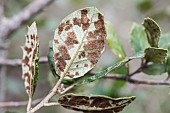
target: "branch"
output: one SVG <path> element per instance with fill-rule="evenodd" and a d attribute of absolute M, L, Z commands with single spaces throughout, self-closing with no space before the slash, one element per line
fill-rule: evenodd
<path fill-rule="evenodd" d="M 0 108 L 1 108 L 5 107 L 3 108 L 8 107 L 19 107 L 26 106 L 28 103 L 28 101 L 18 101 L 16 102 L 12 101 L 10 102 L 0 102 Z M 35 99 L 37 100 L 33 100 L 32 103 L 34 105 L 41 101 L 41 99 Z"/>
<path fill-rule="evenodd" d="M 21 26 L 22 24 L 30 19 L 38 13 L 42 11 L 45 7 L 52 3 L 55 0 L 35 0 L 33 1 L 26 7 L 17 14 L 12 17 L 12 18 L 4 20 L 5 23 L 3 24 L 5 24 L 1 29 L 3 28 L 5 30 L 0 30 L 3 34 L 0 35 L 0 37 L 2 37 L 4 41 L 10 38 L 9 36 Z"/>
<path fill-rule="evenodd" d="M 0 0 L 0 22 L 1 20 L 4 16 L 4 0 Z"/>
<path fill-rule="evenodd" d="M 0 57 L 0 65 L 7 66 L 18 66 L 22 65 L 22 60 L 20 59 L 1 59 Z M 44 57 L 40 57 L 39 63 L 43 64 L 48 62 L 48 60 L 46 56 L 42 56 Z"/>
<path fill-rule="evenodd" d="M 111 75 L 103 77 L 105 79 L 112 79 L 126 81 L 133 84 L 137 84 L 150 85 L 170 85 L 170 83 L 168 82 L 163 81 L 165 82 L 158 81 L 154 81 L 142 80 L 133 79 L 127 76 L 122 76 L 112 75 L 110 76 Z"/>

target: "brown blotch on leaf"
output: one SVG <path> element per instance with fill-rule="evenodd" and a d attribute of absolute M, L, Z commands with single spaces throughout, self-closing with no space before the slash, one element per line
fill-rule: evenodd
<path fill-rule="evenodd" d="M 59 43 L 57 39 L 54 39 L 54 43 L 56 44 L 60 44 Z"/>
<path fill-rule="evenodd" d="M 84 51 L 82 52 L 78 55 L 78 57 L 79 59 L 84 58 L 86 56 Z"/>
<path fill-rule="evenodd" d="M 26 50 L 28 55 L 32 50 L 32 48 L 29 48 L 25 46 L 24 48 L 25 52 Z"/>
<path fill-rule="evenodd" d="M 99 29 L 104 27 L 104 20 L 96 20 L 98 21 L 94 22 L 94 25 L 96 29 Z"/>
<path fill-rule="evenodd" d="M 58 34 L 60 35 L 62 32 L 65 26 L 65 23 L 61 23 L 58 28 Z"/>
<path fill-rule="evenodd" d="M 90 25 L 89 22 L 90 20 L 87 16 L 88 11 L 86 9 L 82 9 L 84 10 L 81 10 L 81 20 L 83 32 L 84 31 L 88 29 Z"/>
<path fill-rule="evenodd" d="M 79 75 L 78 71 L 77 73 L 76 71 L 75 75 Z"/>
<path fill-rule="evenodd" d="M 76 34 L 73 32 L 68 32 L 67 34 L 67 38 L 65 42 L 67 46 L 73 46 L 74 44 L 78 44 L 79 43 L 77 39 Z"/>
<path fill-rule="evenodd" d="M 84 64 L 84 67 L 88 67 L 88 64 Z"/>
<path fill-rule="evenodd" d="M 71 58 L 66 47 L 67 46 L 61 45 L 58 47 L 58 49 L 61 54 L 63 59 L 66 60 L 70 60 Z"/>
<path fill-rule="evenodd" d="M 89 32 L 87 38 L 87 40 L 91 40 L 96 39 L 98 38 L 93 34 L 95 33 Z"/>
<path fill-rule="evenodd" d="M 106 100 L 101 98 L 97 98 L 93 100 L 90 106 L 92 107 L 96 107 L 103 108 L 111 107 L 111 105 L 108 100 Z"/>
<path fill-rule="evenodd" d="M 59 58 L 59 53 L 55 53 L 54 56 L 54 61 L 56 62 Z"/>
<path fill-rule="evenodd" d="M 94 35 L 98 37 L 98 39 L 105 39 L 106 37 L 106 32 L 105 27 L 103 27 L 99 29 L 94 31 Z"/>
<path fill-rule="evenodd" d="M 88 53 L 87 59 L 88 58 L 92 64 L 91 63 L 91 67 L 95 65 L 97 62 L 101 54 L 100 55 L 100 51 L 96 51 Z"/>
<path fill-rule="evenodd" d="M 23 77 L 24 81 L 26 81 L 29 85 L 31 80 L 29 73 L 27 72 L 28 73 L 24 73 L 24 79 Z M 27 77 L 27 82 L 26 80 Z"/>
<path fill-rule="evenodd" d="M 65 29 L 67 32 L 70 28 L 70 26 L 66 26 Z"/>
<path fill-rule="evenodd" d="M 70 20 L 67 20 L 66 23 L 66 25 L 69 25 L 70 24 Z"/>
<path fill-rule="evenodd" d="M 76 65 L 76 69 L 77 68 L 80 66 Z"/>
<path fill-rule="evenodd" d="M 90 40 L 86 43 L 88 44 L 86 44 L 82 47 L 86 50 L 97 50 L 102 51 L 104 48 L 104 40 Z"/>
<path fill-rule="evenodd" d="M 74 25 L 78 25 L 80 28 L 81 24 L 81 19 L 75 18 L 73 18 L 73 23 Z"/>
<path fill-rule="evenodd" d="M 62 72 L 64 72 L 65 66 L 66 68 L 66 63 L 64 59 L 61 57 L 59 58 L 58 59 L 58 63 L 57 61 L 56 68 L 58 69 Z"/>
<path fill-rule="evenodd" d="M 23 64 L 28 65 L 29 60 L 30 59 L 26 56 L 22 61 Z"/>

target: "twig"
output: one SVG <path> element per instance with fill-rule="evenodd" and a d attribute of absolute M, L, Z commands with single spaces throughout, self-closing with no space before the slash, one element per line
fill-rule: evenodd
<path fill-rule="evenodd" d="M 0 108 L 11 107 L 19 107 L 26 106 L 28 103 L 28 101 L 15 101 L 17 102 L 12 101 L 10 102 L 0 102 Z M 35 99 L 37 100 L 33 100 L 32 103 L 34 105 L 41 101 L 41 99 Z"/>
<path fill-rule="evenodd" d="M 150 85 L 170 85 L 170 82 L 164 82 L 166 81 L 163 82 L 159 81 L 155 81 L 141 80 L 134 79 L 130 78 L 127 76 L 122 76 L 112 75 L 110 76 L 111 75 L 103 77 L 105 79 L 110 79 L 121 80 L 126 81 L 133 84 L 137 84 Z"/>
<path fill-rule="evenodd" d="M 51 102 L 49 103 L 44 103 L 44 106 L 57 106 L 61 104 L 57 102 Z"/>
<path fill-rule="evenodd" d="M 0 57 L 0 65 L 9 66 L 20 66 L 22 63 L 21 59 L 1 59 Z M 48 61 L 46 56 L 42 56 L 44 57 L 40 57 L 39 63 L 44 64 L 42 63 L 47 63 Z"/>
<path fill-rule="evenodd" d="M 32 97 L 29 96 L 29 98 L 27 106 L 27 112 L 31 110 L 32 101 Z"/>

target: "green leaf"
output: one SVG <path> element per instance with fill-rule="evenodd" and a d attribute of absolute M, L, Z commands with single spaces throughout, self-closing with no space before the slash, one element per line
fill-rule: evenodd
<path fill-rule="evenodd" d="M 161 48 L 168 49 L 168 48 L 170 44 L 170 33 L 165 33 L 167 34 L 162 34 L 159 41 L 159 47 Z"/>
<path fill-rule="evenodd" d="M 128 69 L 125 65 L 123 66 L 122 66 L 111 72 L 114 74 L 126 75 L 128 73 Z"/>
<path fill-rule="evenodd" d="M 53 43 L 54 59 L 56 73 L 61 77 L 63 77 L 66 79 L 71 79 L 78 78 L 83 76 L 95 66 L 104 50 L 104 44 L 106 37 L 106 32 L 104 24 L 104 16 L 99 12 L 97 8 L 93 7 L 86 7 L 88 8 L 81 9 L 74 12 L 64 18 L 55 31 Z"/>
<path fill-rule="evenodd" d="M 164 62 L 167 55 L 167 50 L 165 49 L 159 48 L 151 47 L 146 49 L 145 50 L 145 58 L 146 60 L 154 63 L 161 64 Z"/>
<path fill-rule="evenodd" d="M 68 94 L 61 96 L 58 101 L 62 106 L 68 109 L 71 109 L 77 111 L 81 111 L 85 113 L 117 113 L 121 111 L 133 101 L 135 100 L 135 98 L 134 96 L 130 97 L 114 98 L 112 98 L 100 95 L 90 96 L 79 95 L 71 94 Z"/>
<path fill-rule="evenodd" d="M 48 56 L 48 64 L 49 62 L 50 69 L 52 73 L 55 78 L 59 79 L 59 75 L 57 75 L 55 68 L 55 62 L 54 64 L 53 53 L 54 55 L 53 50 L 53 40 L 50 40 L 49 45 L 49 50 L 47 58 Z"/>
<path fill-rule="evenodd" d="M 145 49 L 145 48 L 149 47 L 149 45 L 147 41 L 146 35 L 144 29 L 145 28 L 141 25 L 134 23 L 132 26 L 130 34 L 131 34 L 131 43 L 132 47 L 135 52 L 144 51 Z"/>
<path fill-rule="evenodd" d="M 137 59 L 144 58 L 144 52 L 137 52 L 134 56 L 127 58 L 126 58 L 123 60 L 115 63 L 111 66 L 100 72 L 95 74 L 87 79 L 84 80 L 78 83 L 78 85 L 82 84 L 86 84 L 94 81 L 106 75 L 110 72 L 115 70 L 124 65 L 130 61 L 134 59 Z"/>
<path fill-rule="evenodd" d="M 108 45 L 110 49 L 114 54 L 115 52 L 115 54 L 119 60 L 123 60 L 126 56 L 126 54 L 122 45 L 120 41 L 118 36 L 115 31 L 112 24 L 109 22 L 106 24 L 107 38 L 106 38 L 108 42 Z"/>
<path fill-rule="evenodd" d="M 22 48 L 23 52 L 22 67 L 22 77 L 24 81 L 26 91 L 29 97 L 32 97 L 35 91 L 36 85 L 37 85 L 39 70 L 38 66 L 39 56 L 39 39 L 37 35 L 37 29 L 35 21 L 29 28 L 28 26 L 28 32 L 27 32 L 25 45 Z"/>
<path fill-rule="evenodd" d="M 144 19 L 143 27 L 144 26 L 145 27 L 145 31 L 147 36 L 148 41 L 151 46 L 151 47 L 155 47 L 158 48 L 159 36 L 160 38 L 161 31 L 159 25 L 152 19 L 148 17 Z"/>
<path fill-rule="evenodd" d="M 142 72 L 146 73 L 144 74 L 153 75 L 160 75 L 166 72 L 166 68 L 164 64 L 151 64 L 149 65 L 148 65 L 142 69 Z"/>

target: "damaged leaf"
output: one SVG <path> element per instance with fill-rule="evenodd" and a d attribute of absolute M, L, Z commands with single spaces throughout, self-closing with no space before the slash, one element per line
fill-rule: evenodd
<path fill-rule="evenodd" d="M 167 49 L 158 48 L 152 47 L 145 49 L 145 58 L 146 60 L 154 63 L 161 64 L 164 62 L 167 55 Z"/>
<path fill-rule="evenodd" d="M 39 53 L 39 39 L 37 35 L 37 30 L 35 21 L 29 28 L 28 26 L 28 31 L 26 36 L 26 40 L 25 44 L 22 48 L 23 52 L 22 67 L 22 77 L 24 81 L 26 91 L 28 95 L 28 96 L 32 97 L 34 93 L 36 86 L 37 83 L 39 70 L 38 69 Z"/>
<path fill-rule="evenodd" d="M 81 9 L 76 11 L 64 18 L 57 29 L 56 29 L 53 42 L 53 49 L 54 53 L 53 58 L 54 56 L 55 67 L 56 73 L 60 76 L 65 76 L 65 79 L 69 79 L 78 78 L 84 75 L 85 74 L 95 66 L 104 50 L 105 39 L 106 37 L 106 32 L 104 24 L 104 18 L 102 14 L 94 7 L 86 7 L 88 8 Z"/>
<path fill-rule="evenodd" d="M 77 111 L 81 111 L 85 113 L 117 113 L 121 111 L 127 106 L 135 100 L 135 98 L 134 96 L 130 97 L 114 98 L 112 98 L 100 95 L 98 96 L 87 96 L 71 94 L 67 94 L 59 98 L 58 102 L 64 107 L 68 109 L 71 109 Z"/>
<path fill-rule="evenodd" d="M 149 44 L 152 46 L 150 47 L 154 47 L 158 48 L 158 44 L 161 32 L 159 25 L 152 19 L 148 17 L 144 19 L 144 21 L 143 25 L 145 28 L 145 30 Z"/>

